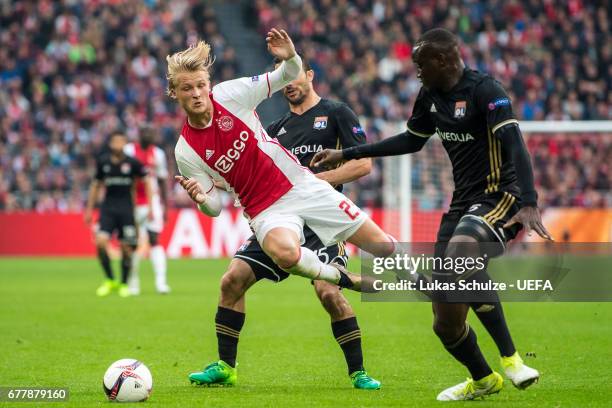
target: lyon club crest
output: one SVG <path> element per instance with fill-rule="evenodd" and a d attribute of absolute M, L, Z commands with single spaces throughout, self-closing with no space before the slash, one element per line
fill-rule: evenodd
<path fill-rule="evenodd" d="M 225 116 L 220 117 L 217 121 L 219 128 L 224 131 L 228 131 L 232 129 L 234 125 L 233 119 L 229 116 L 225 115 Z"/>
<path fill-rule="evenodd" d="M 327 126 L 328 117 L 326 116 L 322 116 L 318 117 L 315 117 L 313 127 L 313 129 L 317 130 L 321 130 L 326 128 Z"/>
<path fill-rule="evenodd" d="M 455 103 L 454 114 L 454 118 L 458 119 L 463 118 L 466 114 L 466 101 L 458 101 Z"/>

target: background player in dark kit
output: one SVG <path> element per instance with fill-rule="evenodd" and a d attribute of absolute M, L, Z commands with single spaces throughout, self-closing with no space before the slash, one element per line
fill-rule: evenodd
<path fill-rule="evenodd" d="M 346 104 L 320 98 L 312 87 L 314 73 L 303 59 L 303 70 L 298 78 L 284 88 L 283 93 L 289 103 L 290 111 L 266 129 L 269 136 L 277 138 L 282 145 L 296 155 L 302 165 L 307 166 L 315 153 L 326 148 L 337 148 L 355 146 L 365 143 L 365 135 L 354 112 Z M 235 384 L 235 366 L 238 338 L 245 319 L 245 295 L 248 289 L 259 280 L 263 278 L 276 282 L 286 279 L 289 275 L 277 266 L 264 252 L 253 235 L 240 248 L 235 255 L 221 281 L 221 292 L 216 320 L 219 355 L 220 361 L 209 366 L 203 371 L 191 374 L 189 379 L 200 384 Z M 356 388 L 375 389 L 380 388 L 380 382 L 368 376 L 364 369 L 361 342 L 361 332 L 352 308 L 338 286 L 317 279 L 313 283 L 317 296 L 330 316 L 333 334 L 344 353 L 352 383 Z M 349 182 L 368 174 L 371 168 L 371 159 L 360 159 L 318 174 L 320 178 L 327 181 L 341 191 L 343 183 Z M 318 237 L 308 227 L 304 227 L 305 246 L 314 251 L 325 264 L 333 262 L 346 266 L 347 258 L 343 242 L 325 248 Z"/>
<path fill-rule="evenodd" d="M 436 243 L 436 256 L 476 256 L 480 254 L 457 254 L 458 243 L 498 242 L 502 253 L 507 241 L 515 237 L 522 225 L 530 233 L 533 229 L 543 238 L 552 239 L 542 224 L 537 202 L 530 159 L 506 93 L 494 79 L 465 67 L 460 55 L 456 36 L 443 29 L 434 29 L 424 33 L 412 52 L 423 86 L 417 98 L 406 132 L 374 144 L 318 153 L 312 161 L 315 166 L 332 165 L 355 158 L 398 155 L 419 151 L 434 132 L 439 135 L 452 163 L 455 189 L 449 211 L 443 216 Z M 470 371 L 472 379 L 443 391 L 438 396 L 438 400 L 456 400 L 469 399 L 501 391 L 503 379 L 489 367 L 478 346 L 475 333 L 465 321 L 470 305 L 495 341 L 501 353 L 501 360 L 505 373 L 518 388 L 525 388 L 538 380 L 539 372 L 525 365 L 514 347 L 497 294 L 493 294 L 495 298 L 493 302 L 473 304 L 434 302 L 434 330 L 448 351 Z M 446 274 L 442 273 L 440 279 L 457 279 L 453 272 Z"/>
<path fill-rule="evenodd" d="M 126 283 L 132 263 L 132 254 L 137 244 L 137 230 L 134 218 L 134 187 L 136 180 L 143 179 L 149 204 L 151 203 L 151 187 L 144 166 L 135 159 L 125 155 L 124 148 L 127 142 L 127 138 L 122 132 L 116 131 L 110 135 L 109 142 L 110 153 L 100 157 L 97 163 L 95 177 L 91 184 L 87 205 L 84 216 L 85 222 L 90 225 L 92 218 L 92 211 L 98 197 L 99 190 L 104 184 L 105 188 L 104 198 L 100 209 L 99 228 L 96 233 L 96 244 L 98 256 L 106 277 L 106 279 L 96 292 L 98 296 L 105 296 L 117 288 L 121 297 L 128 297 L 130 293 Z M 107 248 L 108 243 L 115 231 L 121 243 L 121 280 L 118 284 L 114 279 Z M 152 214 L 151 207 L 148 214 Z"/>

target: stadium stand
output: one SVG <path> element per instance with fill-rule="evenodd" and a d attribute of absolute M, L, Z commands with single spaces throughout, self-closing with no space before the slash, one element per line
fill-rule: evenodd
<path fill-rule="evenodd" d="M 202 36 L 213 45 L 217 60 L 215 68 L 218 81 L 250 73 L 239 65 L 235 52 L 220 33 L 213 7 L 187 0 L 130 2 L 116 1 L 39 1 L 0 2 L 0 211 L 81 211 L 94 160 L 109 131 L 121 125 L 133 139 L 139 123 L 149 120 L 160 130 L 162 144 L 174 169 L 172 147 L 183 117 L 165 94 L 165 55 Z M 368 137 L 373 141 L 381 137 L 380 120 L 406 120 L 419 87 L 410 57 L 412 44 L 422 31 L 437 25 L 458 32 L 464 43 L 464 58 L 470 66 L 493 73 L 511 93 L 518 117 L 525 120 L 536 119 L 607 120 L 612 117 L 612 54 L 608 16 L 604 1 L 483 1 L 381 1 L 359 0 L 280 1 L 258 0 L 252 6 L 262 33 L 274 25 L 287 28 L 316 71 L 318 94 L 346 101 L 361 116 L 374 118 L 368 122 Z M 598 206 L 611 205 L 609 192 L 612 178 L 612 145 L 589 134 L 529 138 L 529 146 L 535 157 L 535 171 L 544 205 Z M 441 208 L 450 187 L 433 163 L 423 157 L 416 159 L 412 184 L 431 190 L 431 200 L 420 200 L 421 208 Z M 381 170 L 377 165 L 370 176 L 358 181 L 349 193 L 359 205 L 380 207 Z M 174 206 L 190 205 L 186 196 L 176 189 Z"/>

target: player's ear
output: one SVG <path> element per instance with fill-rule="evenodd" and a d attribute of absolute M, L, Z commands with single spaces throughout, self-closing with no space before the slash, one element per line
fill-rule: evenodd
<path fill-rule="evenodd" d="M 313 81 L 314 77 L 314 71 L 312 70 L 307 70 L 305 73 L 308 81 L 311 82 Z"/>
<path fill-rule="evenodd" d="M 174 88 L 171 89 L 170 88 L 168 94 L 170 98 L 175 99 L 176 99 L 176 92 Z"/>

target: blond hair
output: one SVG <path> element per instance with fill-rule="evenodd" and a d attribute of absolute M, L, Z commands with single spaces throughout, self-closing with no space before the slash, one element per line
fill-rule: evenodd
<path fill-rule="evenodd" d="M 211 46 L 204 41 L 200 41 L 196 44 L 193 44 L 184 50 L 173 54 L 166 57 L 168 68 L 167 78 L 168 84 L 167 93 L 170 94 L 176 87 L 175 81 L 177 73 L 186 72 L 206 71 L 208 73 L 209 69 L 213 64 L 215 59 L 211 52 Z"/>

